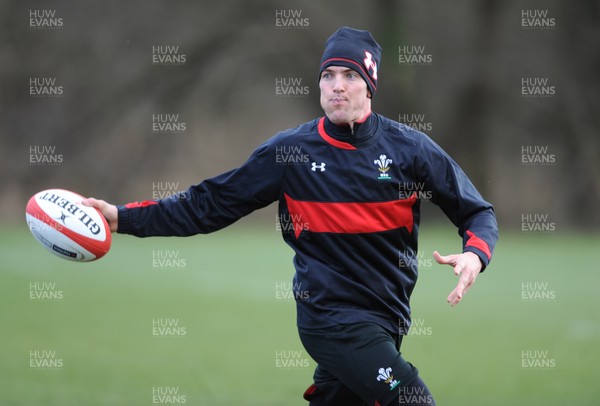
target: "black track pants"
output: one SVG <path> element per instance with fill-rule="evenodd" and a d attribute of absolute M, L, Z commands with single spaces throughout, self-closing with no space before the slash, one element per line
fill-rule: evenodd
<path fill-rule="evenodd" d="M 314 384 L 305 392 L 305 399 L 309 400 L 311 406 L 355 406 L 419 405 L 434 406 L 435 402 L 428 389 L 418 375 L 418 371 L 414 366 L 403 359 L 399 351 L 402 336 L 393 335 L 376 323 L 357 323 L 322 329 L 299 329 L 300 338 L 307 352 L 318 364 L 314 374 Z"/>

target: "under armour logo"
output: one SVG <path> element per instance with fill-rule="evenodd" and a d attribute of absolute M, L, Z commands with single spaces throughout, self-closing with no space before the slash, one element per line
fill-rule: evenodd
<path fill-rule="evenodd" d="M 317 164 L 316 162 L 312 162 L 312 165 L 311 170 L 315 173 L 318 168 L 322 173 L 323 171 L 324 173 L 326 164 L 324 163 L 322 163 L 318 165 Z"/>
<path fill-rule="evenodd" d="M 372 75 L 371 75 L 374 80 L 377 80 L 377 65 L 372 59 L 372 54 L 369 52 L 365 50 L 365 56 L 366 56 L 363 61 L 364 64 L 367 69 L 367 70 L 371 69 L 373 70 Z"/>

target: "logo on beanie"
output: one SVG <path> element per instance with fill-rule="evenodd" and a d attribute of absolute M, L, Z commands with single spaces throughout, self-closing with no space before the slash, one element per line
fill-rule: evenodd
<path fill-rule="evenodd" d="M 371 68 L 373 70 L 372 71 L 371 75 L 374 80 L 377 80 L 377 64 L 372 59 L 372 54 L 369 52 L 365 50 L 365 57 L 363 61 L 364 64 L 368 72 Z"/>

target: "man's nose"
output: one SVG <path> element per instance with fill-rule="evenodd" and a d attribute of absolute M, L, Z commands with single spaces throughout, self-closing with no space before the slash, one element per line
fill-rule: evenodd
<path fill-rule="evenodd" d="M 340 92 L 345 90 L 345 86 L 342 78 L 336 77 L 333 79 L 333 83 L 332 90 L 336 92 Z"/>

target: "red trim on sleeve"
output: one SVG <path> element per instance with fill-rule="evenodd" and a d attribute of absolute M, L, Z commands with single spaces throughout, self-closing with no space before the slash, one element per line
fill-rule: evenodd
<path fill-rule="evenodd" d="M 137 202 L 133 202 L 125 204 L 124 207 L 128 209 L 144 207 L 154 205 L 159 203 L 155 201 L 151 201 L 145 200 L 147 201 Z"/>
<path fill-rule="evenodd" d="M 322 117 L 318 123 L 318 132 L 321 137 L 328 143 L 336 147 L 347 150 L 356 150 L 356 147 L 348 143 L 341 141 L 335 139 L 327 134 L 324 127 L 324 123 L 325 117 Z"/>
<path fill-rule="evenodd" d="M 466 232 L 469 237 L 465 245 L 465 247 L 470 246 L 474 247 L 484 252 L 488 259 L 489 260 L 491 260 L 491 253 L 490 249 L 488 245 L 485 241 L 478 237 L 472 232 L 468 230 Z"/>
<path fill-rule="evenodd" d="M 304 231 L 323 233 L 342 233 L 349 234 L 381 232 L 405 227 L 411 234 L 413 229 L 413 218 L 412 207 L 417 200 L 417 196 L 415 192 L 413 195 L 406 199 L 381 202 L 350 203 L 340 202 L 312 202 L 295 200 L 288 195 L 284 194 L 292 222 L 296 238 Z"/>

